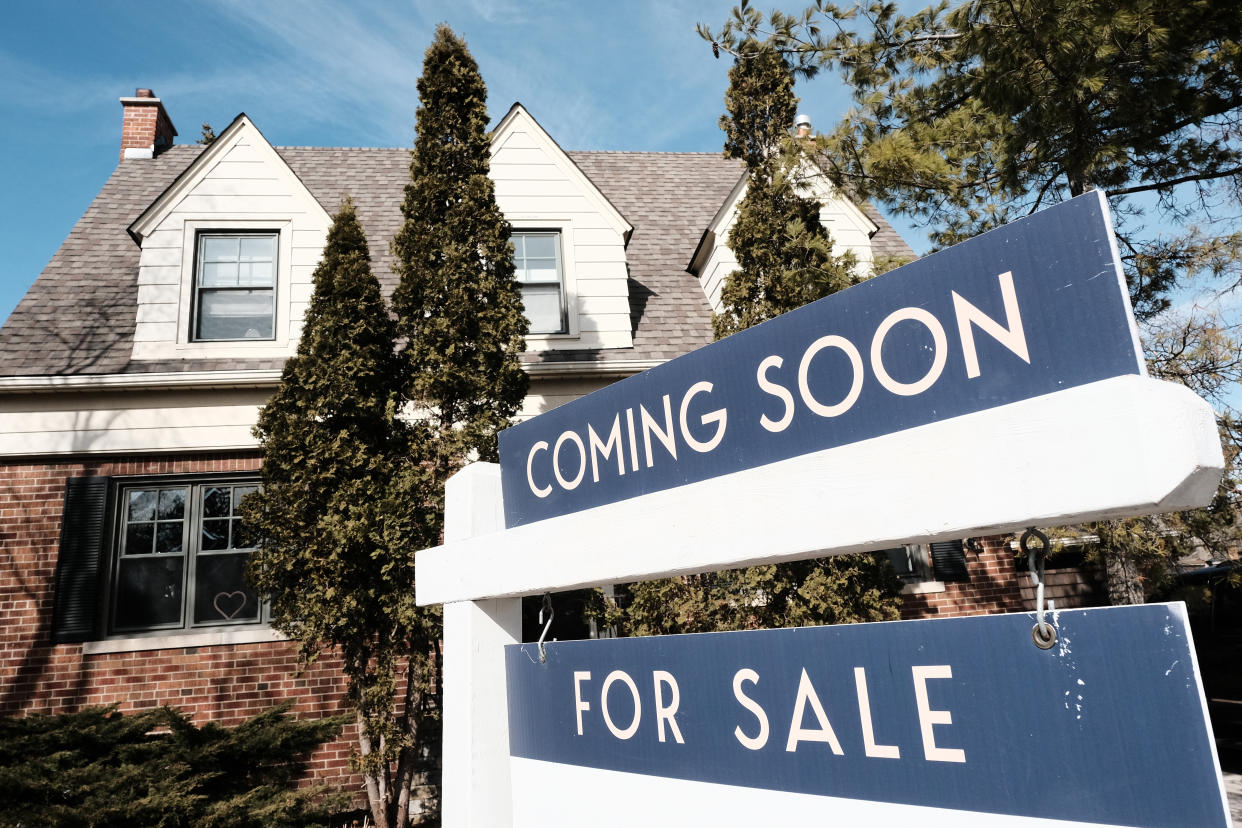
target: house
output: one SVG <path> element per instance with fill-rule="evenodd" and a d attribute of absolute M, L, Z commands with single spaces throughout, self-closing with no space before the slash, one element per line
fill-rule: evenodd
<path fill-rule="evenodd" d="M 331 215 L 345 195 L 353 198 L 385 289 L 395 285 L 389 242 L 398 228 L 410 154 L 406 149 L 273 147 L 246 114 L 239 115 L 209 147 L 174 144 L 175 130 L 162 101 L 144 88 L 122 101 L 122 158 L 113 174 L 0 332 L 0 715 L 113 703 L 132 710 L 170 703 L 202 720 L 235 723 L 289 697 L 303 715 L 333 714 L 341 705 L 345 686 L 331 657 L 299 672 L 295 647 L 268 628 L 264 607 L 242 577 L 251 543 L 236 514 L 238 500 L 257 485 L 261 458 L 250 430 L 296 344 Z M 745 185 L 742 165 L 712 153 L 567 152 L 517 103 L 495 128 L 491 169 L 500 206 L 513 226 L 516 259 L 532 327 L 523 361 L 532 383 L 520 416 L 530 416 L 711 342 L 711 311 L 734 261 L 725 243 Z M 1012 555 L 1000 538 L 893 551 L 908 584 L 907 616 L 1013 610 L 1022 606 Z M 821 220 L 865 268 L 879 255 L 912 257 L 912 251 L 873 207 L 853 204 L 820 184 Z M 314 759 L 317 774 L 328 780 L 348 778 L 349 733 Z"/>

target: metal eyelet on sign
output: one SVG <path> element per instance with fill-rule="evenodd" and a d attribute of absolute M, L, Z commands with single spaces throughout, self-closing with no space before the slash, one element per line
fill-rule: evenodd
<path fill-rule="evenodd" d="M 1036 587 L 1036 612 L 1037 622 L 1032 631 L 1032 638 L 1036 646 L 1044 650 L 1051 649 L 1057 641 L 1056 630 L 1045 621 L 1045 603 L 1044 598 L 1045 590 L 1044 577 L 1046 557 L 1050 547 L 1050 541 L 1044 533 L 1031 526 L 1020 538 L 1020 549 L 1028 556 L 1028 568 Z M 1035 552 L 1029 548 L 1029 542 L 1032 537 L 1040 541 L 1041 545 Z"/>

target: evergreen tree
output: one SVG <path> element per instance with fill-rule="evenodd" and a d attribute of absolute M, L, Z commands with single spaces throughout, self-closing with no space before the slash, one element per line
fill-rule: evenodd
<path fill-rule="evenodd" d="M 185 715 L 166 707 L 123 716 L 114 708 L 92 708 L 73 713 L 0 718 L 0 826 L 44 826 L 60 828 L 123 828 L 160 825 L 170 828 L 292 828 L 328 824 L 329 816 L 349 806 L 350 795 L 320 786 L 300 786 L 310 752 L 339 733 L 344 718 L 302 721 L 287 716 L 288 702 L 230 729 L 210 722 L 199 729 Z"/>
<path fill-rule="evenodd" d="M 218 138 L 209 122 L 203 122 L 201 126 L 201 134 L 196 143 L 203 146 L 209 146 Z"/>
<path fill-rule="evenodd" d="M 348 681 L 348 697 L 359 723 L 358 761 L 377 826 L 404 826 L 411 786 L 416 776 L 430 772 L 438 746 L 432 676 L 439 635 L 438 614 L 414 605 L 414 551 L 437 543 L 420 469 L 410 454 L 418 428 L 400 418 L 405 363 L 395 351 L 396 332 L 370 266 L 368 246 L 352 204 L 347 201 L 333 219 L 322 260 L 314 273 L 314 289 L 296 355 L 286 362 L 278 390 L 260 413 L 255 430 L 264 453 L 263 487 L 243 503 L 245 518 L 264 540 L 249 564 L 251 581 L 271 602 L 272 625 L 300 643 L 303 658 L 313 662 L 324 648 L 339 652 Z"/>
<path fill-rule="evenodd" d="M 428 439 L 418 448 L 425 458 L 429 487 L 442 499 L 444 482 L 469 459 L 497 460 L 496 433 L 510 423 L 526 393 L 527 378 L 518 361 L 528 327 L 516 281 L 509 226 L 497 204 L 489 172 L 490 150 L 485 85 L 464 42 L 442 23 L 425 55 L 423 74 L 419 79 L 416 136 L 402 211 L 405 220 L 392 245 L 400 281 L 392 298 L 411 371 L 408 392 L 419 411 Z"/>
<path fill-rule="evenodd" d="M 725 156 L 745 161 L 749 181 L 727 241 L 740 267 L 727 277 L 722 289 L 723 312 L 714 316 L 713 327 L 719 339 L 857 283 L 856 260 L 850 251 L 838 257 L 832 254 L 833 242 L 818 220 L 819 203 L 797 192 L 809 163 L 796 144 L 791 147 L 788 131 L 796 113 L 797 99 L 793 93 L 793 78 L 783 57 L 774 49 L 753 44 L 744 58 L 739 58 L 729 72 L 730 84 L 725 97 L 728 113 L 719 120 L 726 135 Z"/>
<path fill-rule="evenodd" d="M 744 1 L 720 31 L 698 27 L 715 49 L 745 56 L 760 48 L 776 49 L 807 75 L 823 69 L 838 70 L 854 96 L 855 107 L 819 144 L 831 181 L 927 225 L 937 246 L 951 244 L 1090 189 L 1104 189 L 1114 210 L 1123 265 L 1154 375 L 1189 384 L 1216 405 L 1224 438 L 1238 434 L 1226 390 L 1242 379 L 1237 328 L 1212 315 L 1169 315 L 1171 291 L 1192 292 L 1207 277 L 1230 288 L 1242 282 L 1242 234 L 1235 229 L 1242 184 L 1242 94 L 1242 12 L 1237 4 L 1218 0 L 1154 3 L 1143 0 L 968 0 L 903 15 L 894 4 L 871 0 L 849 9 L 823 2 L 794 15 L 776 11 L 767 19 Z M 1227 475 L 1216 503 L 1204 515 L 1161 516 L 1085 527 L 1098 537 L 1110 599 L 1117 604 L 1141 600 L 1145 591 L 1174 561 L 1178 545 L 1167 542 L 1173 527 L 1232 526 L 1237 495 L 1236 474 Z M 1228 540 L 1217 530 L 1196 539 L 1210 544 Z"/>
<path fill-rule="evenodd" d="M 791 71 L 779 51 L 752 42 L 730 71 L 730 85 L 725 97 L 728 114 L 719 121 L 726 135 L 725 156 L 744 159 L 750 178 L 728 241 L 740 267 L 727 278 L 722 291 L 723 312 L 712 319 L 718 339 L 850 286 L 859 281 L 854 255 L 833 256 L 831 239 L 818 220 L 819 204 L 798 192 L 798 178 L 810 163 L 788 133 L 797 107 Z M 901 584 L 884 553 L 784 563 L 631 585 L 629 603 L 621 614 L 603 612 L 598 600 L 591 608 L 605 624 L 641 635 L 797 626 L 897 619 Z"/>

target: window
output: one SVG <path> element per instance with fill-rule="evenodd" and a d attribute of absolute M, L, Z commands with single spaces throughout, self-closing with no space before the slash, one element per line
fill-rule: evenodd
<path fill-rule="evenodd" d="M 903 582 L 910 583 L 915 583 L 929 579 L 931 574 L 925 548 L 919 543 L 885 550 L 894 569 Z"/>
<path fill-rule="evenodd" d="M 275 334 L 275 294 L 278 233 L 199 233 L 197 247 L 193 304 L 192 339 L 197 341 L 272 340 Z"/>
<path fill-rule="evenodd" d="M 521 286 L 523 302 L 532 334 L 562 334 L 568 332 L 559 231 L 533 232 L 513 232 L 511 237 L 515 253 L 515 275 Z"/>
<path fill-rule="evenodd" d="M 267 619 L 265 606 L 245 579 L 245 565 L 257 542 L 239 516 L 241 499 L 259 487 L 256 478 L 234 474 L 172 478 L 128 478 L 84 477 L 67 479 L 53 611 L 53 641 L 59 643 L 158 633 L 208 632 L 243 626 L 261 628 Z"/>
<path fill-rule="evenodd" d="M 111 632 L 122 633 L 253 623 L 261 621 L 261 606 L 257 595 L 247 584 L 244 573 L 248 554 L 258 545 L 239 517 L 241 498 L 257 489 L 257 483 L 209 481 L 189 484 L 165 483 L 138 483 L 118 486 L 118 527 L 111 594 Z"/>

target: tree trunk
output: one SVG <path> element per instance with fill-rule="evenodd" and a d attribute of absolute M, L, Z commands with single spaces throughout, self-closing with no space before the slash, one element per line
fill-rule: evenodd
<path fill-rule="evenodd" d="M 1107 548 L 1103 550 L 1103 556 L 1107 596 L 1109 604 L 1115 606 L 1140 604 L 1144 603 L 1144 596 L 1137 567 L 1129 551 L 1123 548 Z"/>
<path fill-rule="evenodd" d="M 370 812 L 376 828 L 390 828 L 390 823 L 388 819 L 386 791 L 381 791 L 383 781 L 380 774 L 374 771 L 364 771 L 363 776 Z M 372 746 L 370 740 L 366 735 L 365 724 L 362 714 L 358 712 L 357 717 L 359 729 L 359 747 L 360 753 L 364 759 L 372 753 Z"/>

